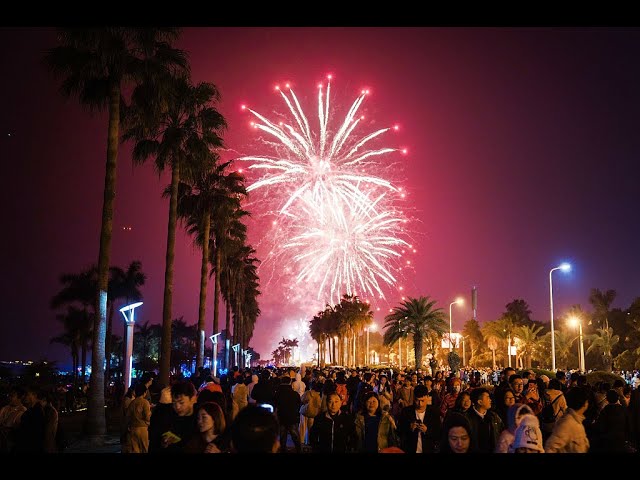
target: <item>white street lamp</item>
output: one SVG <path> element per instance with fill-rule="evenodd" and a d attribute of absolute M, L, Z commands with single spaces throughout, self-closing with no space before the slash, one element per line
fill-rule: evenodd
<path fill-rule="evenodd" d="M 213 378 L 217 377 L 217 365 L 218 351 L 217 347 L 218 343 L 218 339 L 217 337 L 223 332 L 219 332 L 219 333 L 214 334 L 209 337 L 213 344 L 212 347 L 213 353 L 212 351 L 213 360 L 212 358 L 213 370 Z"/>
<path fill-rule="evenodd" d="M 238 344 L 240 343 L 236 344 L 231 347 L 234 353 L 234 361 L 235 359 L 234 365 L 239 366 L 239 359 L 238 359 L 240 344 Z"/>
<path fill-rule="evenodd" d="M 585 364 L 584 349 L 583 339 L 582 324 L 581 319 L 577 317 L 573 317 L 569 319 L 569 324 L 574 327 L 578 326 L 579 332 L 579 347 L 578 345 L 579 368 L 581 372 L 586 372 Z"/>
<path fill-rule="evenodd" d="M 122 307 L 119 311 L 124 315 L 126 326 L 126 348 L 123 379 L 124 379 L 125 391 L 129 388 L 131 384 L 132 360 L 134 325 L 135 325 L 134 314 L 135 309 L 143 304 L 143 302 L 138 302 Z"/>
<path fill-rule="evenodd" d="M 551 342 L 552 364 L 552 371 L 556 371 L 555 339 L 554 324 L 553 301 L 552 274 L 554 270 L 562 270 L 563 272 L 567 272 L 571 270 L 571 265 L 568 263 L 563 263 L 558 266 L 551 269 L 549 273 L 550 302 L 550 317 L 551 321 L 550 325 L 551 331 Z"/>
<path fill-rule="evenodd" d="M 449 314 L 449 345 L 450 353 L 452 350 L 452 307 L 454 304 L 461 305 L 465 302 L 463 298 L 459 298 L 454 301 L 450 303 Z"/>
<path fill-rule="evenodd" d="M 375 331 L 377 327 L 378 326 L 374 323 L 371 324 L 365 327 L 366 333 L 367 333 L 366 340 L 366 348 L 367 352 L 366 359 L 366 365 L 368 365 L 371 363 L 370 360 L 369 333 L 371 331 Z"/>

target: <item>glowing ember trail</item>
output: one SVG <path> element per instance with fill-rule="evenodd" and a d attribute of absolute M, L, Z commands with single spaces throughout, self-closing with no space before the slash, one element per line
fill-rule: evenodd
<path fill-rule="evenodd" d="M 357 114 L 369 90 L 363 90 L 350 107 L 341 124 L 332 125 L 330 97 L 331 84 L 327 83 L 325 95 L 322 84 L 318 85 L 318 110 L 317 127 L 312 128 L 295 93 L 287 86 L 287 92 L 275 87 L 289 109 L 289 117 L 280 121 L 272 121 L 249 107 L 242 106 L 256 118 L 250 126 L 268 134 L 264 142 L 266 154 L 245 156 L 238 159 L 250 162 L 249 170 L 262 175 L 247 188 L 254 204 L 257 192 L 262 194 L 259 201 L 261 211 L 275 216 L 271 226 L 271 250 L 266 261 L 273 260 L 281 269 L 293 272 L 296 282 L 317 290 L 318 300 L 336 303 L 344 293 L 384 297 L 383 284 L 395 285 L 397 271 L 404 262 L 400 259 L 403 247 L 412 248 L 402 237 L 406 235 L 406 220 L 398 205 L 405 197 L 405 192 L 383 176 L 398 168 L 386 159 L 396 152 L 405 153 L 400 149 L 373 145 L 379 143 L 382 134 L 399 127 L 382 128 L 365 134 L 361 133 L 364 116 Z"/>

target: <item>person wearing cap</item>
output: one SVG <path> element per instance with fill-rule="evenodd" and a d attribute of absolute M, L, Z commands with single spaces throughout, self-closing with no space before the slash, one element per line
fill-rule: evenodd
<path fill-rule="evenodd" d="M 542 433 L 540 429 L 538 420 L 534 415 L 526 414 L 521 417 L 520 422 L 515 432 L 515 437 L 513 445 L 513 453 L 545 453 L 542 441 Z"/>

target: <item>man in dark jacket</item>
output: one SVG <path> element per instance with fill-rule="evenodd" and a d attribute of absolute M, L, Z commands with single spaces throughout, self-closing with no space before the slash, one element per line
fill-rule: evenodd
<path fill-rule="evenodd" d="M 287 433 L 291 436 L 293 442 L 297 453 L 301 453 L 302 449 L 300 438 L 299 429 L 301 399 L 299 394 L 293 390 L 291 383 L 291 379 L 288 375 L 281 378 L 281 383 L 275 396 L 275 404 L 280 431 L 280 448 L 282 453 L 286 452 L 286 447 Z"/>
<path fill-rule="evenodd" d="M 334 392 L 327 395 L 327 411 L 317 415 L 309 432 L 309 441 L 312 447 L 313 453 L 345 453 L 353 451 L 355 439 L 355 427 L 352 415 L 341 410 L 341 405 L 342 401 L 340 396 Z"/>
<path fill-rule="evenodd" d="M 495 449 L 499 436 L 504 429 L 504 425 L 499 415 L 491 410 L 491 398 L 489 392 L 486 388 L 479 388 L 472 390 L 470 395 L 472 403 L 472 407 L 468 410 L 466 414 L 469 420 L 471 427 L 472 448 L 479 453 L 493 453 Z"/>
<path fill-rule="evenodd" d="M 607 405 L 603 408 L 598 417 L 592 430 L 592 434 L 593 438 L 591 442 L 593 452 L 610 452 L 621 453 L 625 452 L 625 442 L 629 437 L 629 428 L 627 413 L 626 409 L 619 402 L 619 395 L 616 390 L 610 389 L 606 395 Z"/>
<path fill-rule="evenodd" d="M 414 404 L 403 408 L 398 418 L 398 433 L 401 449 L 406 453 L 433 453 L 435 449 L 435 443 L 439 440 L 441 432 L 440 418 L 438 408 L 432 403 L 432 397 L 425 385 L 419 384 L 414 389 Z"/>

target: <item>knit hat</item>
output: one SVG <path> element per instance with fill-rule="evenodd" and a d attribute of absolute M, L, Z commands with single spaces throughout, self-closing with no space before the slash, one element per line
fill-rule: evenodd
<path fill-rule="evenodd" d="M 514 442 L 512 447 L 514 451 L 518 448 L 524 447 L 533 449 L 544 454 L 544 450 L 542 440 L 542 434 L 539 425 L 539 421 L 534 415 L 526 414 L 521 418 L 520 423 L 516 429 Z"/>

